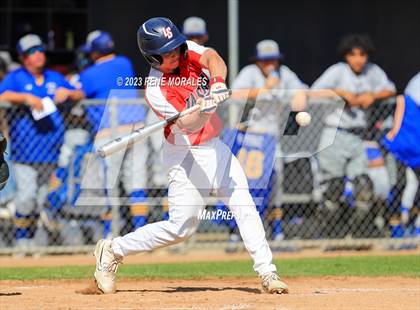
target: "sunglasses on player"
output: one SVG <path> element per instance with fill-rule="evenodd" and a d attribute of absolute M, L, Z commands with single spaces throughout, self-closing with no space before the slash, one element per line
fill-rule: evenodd
<path fill-rule="evenodd" d="M 27 56 L 32 55 L 38 51 L 39 52 L 45 52 L 45 48 L 42 46 L 37 46 L 33 47 L 24 52 L 24 56 L 25 55 Z"/>

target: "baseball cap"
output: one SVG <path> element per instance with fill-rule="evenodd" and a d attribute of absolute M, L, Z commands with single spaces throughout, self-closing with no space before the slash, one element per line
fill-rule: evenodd
<path fill-rule="evenodd" d="M 202 18 L 198 17 L 189 17 L 184 21 L 183 26 L 183 34 L 186 36 L 199 36 L 206 35 L 207 33 L 206 27 L 206 23 Z"/>
<path fill-rule="evenodd" d="M 96 30 L 89 33 L 86 40 L 86 44 L 85 47 L 87 52 L 91 52 L 95 51 L 103 53 L 109 53 L 113 51 L 114 49 L 114 42 L 112 37 L 108 32 L 99 30 Z"/>
<path fill-rule="evenodd" d="M 39 46 L 43 47 L 43 43 L 41 39 L 38 35 L 32 34 L 28 34 L 19 39 L 19 40 L 16 48 L 18 53 L 21 54 L 25 53 L 25 52 L 34 47 L 38 47 Z"/>
<path fill-rule="evenodd" d="M 260 41 L 256 46 L 256 60 L 262 60 L 260 61 L 269 60 L 274 60 L 283 58 L 283 54 L 280 52 L 278 44 L 273 40 L 271 40 L 267 39 L 267 40 Z"/>

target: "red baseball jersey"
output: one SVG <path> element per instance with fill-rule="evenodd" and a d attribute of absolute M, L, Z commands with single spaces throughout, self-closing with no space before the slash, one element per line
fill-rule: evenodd
<path fill-rule="evenodd" d="M 177 73 L 165 74 L 156 69 L 152 68 L 146 81 L 145 99 L 160 119 L 166 119 L 197 103 L 195 99 L 209 95 L 209 74 L 208 70 L 202 67 L 199 61 L 201 55 L 208 49 L 192 41 L 187 41 L 188 48 L 185 59 L 181 56 L 179 70 Z M 199 145 L 219 135 L 222 128 L 222 123 L 218 115 L 215 112 L 202 129 L 196 132 L 189 132 L 185 130 L 181 130 L 176 124 L 169 125 L 165 127 L 164 132 L 165 137 L 169 143 L 180 145 Z"/>

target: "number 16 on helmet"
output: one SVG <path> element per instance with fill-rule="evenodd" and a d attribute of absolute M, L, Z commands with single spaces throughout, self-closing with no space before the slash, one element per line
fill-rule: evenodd
<path fill-rule="evenodd" d="M 152 67 L 158 68 L 162 62 L 161 54 L 167 53 L 181 46 L 181 54 L 185 57 L 187 49 L 186 38 L 178 29 L 173 22 L 166 18 L 162 17 L 155 17 L 157 18 L 152 18 L 143 23 L 139 28 L 137 32 L 137 41 L 141 53 Z"/>

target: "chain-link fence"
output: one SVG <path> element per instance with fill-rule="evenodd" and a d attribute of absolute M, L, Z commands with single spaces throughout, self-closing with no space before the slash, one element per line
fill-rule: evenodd
<path fill-rule="evenodd" d="M 365 113 L 365 124 L 356 126 L 342 126 L 348 117 L 356 119 L 358 114 L 340 100 L 307 96 L 306 110 L 311 116 L 311 123 L 305 127 L 298 127 L 292 100 L 266 96 L 256 101 L 235 99 L 222 106 L 217 110 L 225 125 L 221 133 L 221 138 L 238 158 L 247 176 L 251 192 L 274 250 L 294 250 L 307 246 L 320 246 L 330 249 L 345 247 L 368 247 L 379 244 L 388 247 L 404 247 L 417 246 L 420 233 L 418 185 L 418 176 L 410 169 L 405 167 L 381 146 L 381 138 L 392 126 L 395 99 L 375 103 Z M 143 99 L 133 100 L 87 100 L 77 104 L 62 104 L 54 114 L 36 121 L 28 108 L 3 104 L 1 117 L 2 129 L 10 141 L 7 156 L 12 173 L 6 188 L 0 192 L 0 253 L 22 252 L 76 252 L 89 250 L 97 240 L 127 233 L 152 222 L 168 219 L 167 180 L 162 164 L 161 153 L 164 136 L 160 132 L 126 150 L 103 159 L 95 153 L 95 148 L 118 137 L 158 120 L 153 111 L 149 110 Z M 209 247 L 223 247 L 229 252 L 243 249 L 236 223 L 214 191 L 206 200 L 207 210 L 194 237 L 174 250 L 200 246 Z M 91 122 L 95 116 L 102 115 L 100 123 Z"/>

